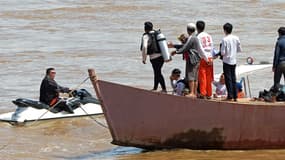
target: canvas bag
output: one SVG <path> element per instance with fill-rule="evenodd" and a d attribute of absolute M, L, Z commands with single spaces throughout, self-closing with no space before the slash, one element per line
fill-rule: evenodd
<path fill-rule="evenodd" d="M 189 61 L 191 65 L 195 65 L 199 63 L 201 58 L 199 55 L 198 51 L 194 49 L 190 49 L 189 52 Z"/>

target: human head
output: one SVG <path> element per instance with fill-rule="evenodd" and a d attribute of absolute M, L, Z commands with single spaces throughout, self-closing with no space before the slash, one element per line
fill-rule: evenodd
<path fill-rule="evenodd" d="M 52 79 L 54 79 L 56 74 L 55 69 L 56 68 L 49 68 L 47 69 L 46 70 L 46 76 L 47 76 Z"/>
<path fill-rule="evenodd" d="M 205 22 L 200 20 L 201 21 L 197 21 L 196 24 L 197 32 L 200 33 L 204 31 L 205 27 Z"/>
<path fill-rule="evenodd" d="M 149 32 L 149 31 L 153 30 L 153 26 L 152 22 L 148 21 L 147 20 L 144 24 L 144 28 L 145 32 Z"/>
<path fill-rule="evenodd" d="M 228 23 L 226 23 L 226 25 L 225 23 L 223 27 L 225 34 L 231 34 L 232 32 L 233 27 L 232 24 Z"/>
<path fill-rule="evenodd" d="M 281 36 L 285 35 L 285 27 L 280 27 L 278 30 L 279 36 Z"/>
<path fill-rule="evenodd" d="M 176 68 L 172 70 L 172 72 L 171 76 L 173 80 L 178 80 L 180 77 L 181 71 L 177 68 Z"/>
<path fill-rule="evenodd" d="M 187 26 L 187 31 L 189 35 L 191 35 L 195 32 L 196 28 L 195 24 L 192 23 L 188 23 Z"/>
<path fill-rule="evenodd" d="M 182 33 L 179 37 L 178 35 L 178 40 L 182 42 L 180 43 L 184 43 L 182 44 L 186 43 L 188 36 L 187 35 L 183 33 L 183 35 Z"/>
<path fill-rule="evenodd" d="M 225 84 L 225 79 L 224 74 L 223 72 L 220 76 L 220 80 L 219 80 L 221 84 Z"/>

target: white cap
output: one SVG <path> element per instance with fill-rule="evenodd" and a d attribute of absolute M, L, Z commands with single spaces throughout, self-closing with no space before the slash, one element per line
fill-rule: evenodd
<path fill-rule="evenodd" d="M 194 23 L 188 23 L 187 26 L 187 28 L 191 28 L 196 29 L 196 27 Z"/>

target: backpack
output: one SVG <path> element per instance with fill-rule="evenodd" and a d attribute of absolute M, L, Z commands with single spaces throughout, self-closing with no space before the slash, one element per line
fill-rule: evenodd
<path fill-rule="evenodd" d="M 150 55 L 154 53 L 161 53 L 161 52 L 157 39 L 157 35 L 161 33 L 160 30 L 156 31 L 155 29 L 154 32 L 146 33 L 143 34 L 143 36 L 147 34 L 149 37 L 148 43 L 147 46 L 147 55 Z M 143 42 L 142 40 L 141 47 L 141 51 L 142 49 Z"/>
<path fill-rule="evenodd" d="M 281 85 L 280 85 L 276 87 L 272 86 L 269 91 L 268 91 L 264 89 L 264 91 L 260 91 L 259 94 L 259 98 L 265 99 L 263 100 L 267 102 L 271 102 L 274 100 L 272 99 L 274 95 L 275 97 L 276 95 L 276 101 L 285 101 L 285 86 Z"/>

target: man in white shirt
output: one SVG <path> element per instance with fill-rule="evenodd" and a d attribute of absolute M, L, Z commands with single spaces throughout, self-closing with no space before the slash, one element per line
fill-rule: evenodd
<path fill-rule="evenodd" d="M 236 65 L 236 56 L 238 52 L 241 52 L 241 46 L 239 38 L 236 36 L 231 34 L 232 32 L 233 27 L 232 24 L 228 23 L 225 23 L 223 27 L 225 35 L 225 36 L 222 40 L 221 50 L 221 54 L 223 57 L 223 70 L 225 78 L 226 86 L 228 93 L 227 98 L 226 100 L 230 101 L 235 100 L 233 101 L 237 101 L 237 97 L 236 80 L 236 71 L 235 73 Z"/>
<path fill-rule="evenodd" d="M 203 21 L 197 21 L 196 23 L 197 33 L 198 31 L 197 37 L 199 40 L 201 48 L 200 50 L 201 58 L 198 76 L 199 88 L 200 94 L 199 98 L 205 98 L 210 99 L 212 95 L 212 84 L 214 75 L 213 74 L 213 59 L 212 52 L 214 47 L 213 46 L 213 42 L 212 38 L 208 33 L 204 32 L 205 26 L 205 22 Z"/>

